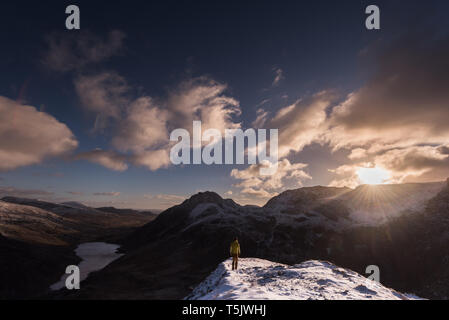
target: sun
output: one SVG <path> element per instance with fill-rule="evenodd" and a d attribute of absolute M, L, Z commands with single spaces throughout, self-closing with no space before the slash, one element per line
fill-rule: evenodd
<path fill-rule="evenodd" d="M 383 184 L 387 182 L 387 181 L 390 177 L 390 172 L 382 168 L 377 167 L 371 168 L 362 168 L 364 167 L 357 169 L 357 174 L 359 179 L 362 184 L 367 184 L 372 185 Z"/>

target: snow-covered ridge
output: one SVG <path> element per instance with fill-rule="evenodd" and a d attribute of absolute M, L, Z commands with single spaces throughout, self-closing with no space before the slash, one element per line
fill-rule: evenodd
<path fill-rule="evenodd" d="M 324 187 L 309 187 L 286 191 L 273 198 L 263 207 L 240 206 L 231 200 L 225 200 L 213 192 L 200 193 L 185 202 L 190 205 L 185 208 L 188 212 L 189 224 L 183 231 L 202 223 L 233 227 L 237 225 L 244 225 L 256 221 L 274 226 L 321 227 L 331 230 L 342 230 L 366 225 L 377 226 L 384 224 L 401 215 L 417 213 L 424 211 L 428 201 L 437 195 L 445 186 L 444 182 L 434 183 L 415 183 L 391 185 L 367 186 L 361 186 L 355 189 Z"/>
<path fill-rule="evenodd" d="M 338 267 L 328 262 L 314 260 L 291 266 L 254 258 L 248 258 L 239 260 L 239 270 L 232 272 L 231 260 L 227 260 L 220 264 L 214 272 L 200 284 L 194 290 L 186 299 L 193 300 L 399 300 L 420 299 L 415 296 L 401 293 L 368 279 L 353 271 Z"/>

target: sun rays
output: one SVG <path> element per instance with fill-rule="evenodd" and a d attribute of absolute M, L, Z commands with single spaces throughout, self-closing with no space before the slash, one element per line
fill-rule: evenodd
<path fill-rule="evenodd" d="M 376 185 L 383 184 L 387 183 L 390 178 L 390 172 L 382 168 L 378 167 L 373 167 L 375 168 L 359 168 L 357 171 L 357 175 L 359 179 L 362 184 Z"/>

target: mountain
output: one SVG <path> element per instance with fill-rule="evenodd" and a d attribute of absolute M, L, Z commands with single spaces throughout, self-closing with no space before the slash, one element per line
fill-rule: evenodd
<path fill-rule="evenodd" d="M 339 197 L 339 201 L 345 203 L 351 213 L 351 219 L 362 224 L 379 225 L 402 215 L 412 213 L 421 212 L 425 209 L 427 202 L 440 192 L 445 186 L 445 182 L 438 182 L 434 183 L 414 183 L 400 184 L 378 185 L 373 186 L 369 185 L 363 185 L 350 192 L 344 194 Z"/>
<path fill-rule="evenodd" d="M 268 201 L 264 208 L 283 213 L 323 217 L 340 222 L 334 227 L 352 227 L 356 224 L 367 225 L 378 225 L 384 223 L 405 213 L 422 211 L 428 201 L 442 190 L 445 185 L 444 181 L 434 183 L 416 183 L 381 185 L 362 185 L 353 190 L 348 188 L 318 187 L 303 188 L 284 192 Z"/>
<path fill-rule="evenodd" d="M 157 215 L 151 211 L 145 210 L 124 209 L 118 209 L 114 207 L 98 207 L 100 208 L 96 208 L 96 210 L 109 213 L 126 214 L 132 214 L 136 215 L 143 214 L 155 216 Z"/>
<path fill-rule="evenodd" d="M 408 300 L 420 299 L 415 296 L 400 293 L 362 276 L 350 270 L 338 267 L 329 262 L 321 261 L 308 261 L 292 266 L 276 263 L 261 259 L 247 258 L 239 260 L 239 267 L 238 271 L 232 271 L 231 260 L 223 262 L 202 282 L 192 292 L 186 299 L 191 300 Z"/>
<path fill-rule="evenodd" d="M 152 214 L 132 211 L 105 212 L 82 205 L 71 203 L 59 204 L 31 199 L 9 197 L 5 197 L 0 202 L 0 299 L 5 298 L 14 299 L 33 298 L 45 292 L 50 284 L 56 282 L 67 265 L 79 263 L 79 258 L 75 255 L 74 250 L 79 243 L 94 241 L 112 241 L 125 236 L 156 217 Z"/>
<path fill-rule="evenodd" d="M 86 209 L 89 207 L 79 202 L 73 201 L 67 201 L 69 202 L 64 202 L 60 204 L 67 207 L 69 207 L 81 209 Z"/>
<path fill-rule="evenodd" d="M 443 265 L 449 243 L 444 228 L 437 230 L 427 212 L 428 204 L 440 196 L 444 208 L 448 201 L 441 193 L 449 192 L 449 188 L 443 182 L 426 184 L 408 184 L 388 186 L 362 186 L 357 189 L 316 187 L 287 191 L 272 199 L 264 207 L 242 206 L 229 199 L 222 199 L 217 193 L 207 192 L 196 194 L 182 203 L 163 212 L 154 220 L 121 240 L 123 257 L 87 279 L 82 290 L 75 294 L 78 298 L 165 299 L 180 299 L 186 296 L 228 256 L 229 244 L 235 235 L 239 236 L 243 257 L 252 257 L 293 265 L 309 260 L 326 260 L 363 274 L 368 265 L 379 265 L 381 272 L 381 280 L 383 284 L 405 292 L 414 292 L 424 297 L 446 297 L 445 286 L 436 288 L 428 275 Z M 449 215 L 448 210 L 433 218 L 437 221 Z M 445 284 L 449 288 L 449 279 Z"/>
<path fill-rule="evenodd" d="M 60 279 L 61 274 L 61 270 L 65 270 L 67 265 L 79 263 L 79 259 L 73 252 L 74 247 L 25 242 L 6 237 L 0 233 L 0 300 L 5 299 L 31 299 L 39 296 L 48 289 L 49 284 L 54 283 Z"/>
<path fill-rule="evenodd" d="M 0 200 L 4 203 L 19 205 L 40 209 L 55 215 L 60 219 L 64 218 L 66 222 L 66 226 L 75 230 L 74 235 L 79 238 L 75 242 L 83 242 L 108 239 L 113 240 L 134 228 L 141 226 L 155 218 L 157 216 L 149 212 L 145 212 L 129 209 L 103 208 L 97 209 L 89 207 L 79 203 L 73 202 L 59 204 L 40 200 L 14 197 L 5 197 Z"/>
<path fill-rule="evenodd" d="M 8 238 L 31 243 L 43 244 L 64 245 L 68 245 L 70 235 L 76 233 L 75 225 L 76 221 L 70 219 L 40 208 L 30 206 L 11 203 L 0 201 L 0 234 Z"/>

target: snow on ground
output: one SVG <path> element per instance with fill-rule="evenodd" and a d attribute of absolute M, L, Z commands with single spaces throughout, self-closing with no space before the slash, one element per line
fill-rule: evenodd
<path fill-rule="evenodd" d="M 308 261 L 297 265 L 291 266 L 271 262 L 266 260 L 251 258 L 239 260 L 239 267 L 238 271 L 232 271 L 231 259 L 222 262 L 212 274 L 199 285 L 193 291 L 186 299 L 193 300 L 354 300 L 398 300 L 419 299 L 417 296 L 402 294 L 392 289 L 387 288 L 350 270 L 338 267 L 328 262 L 318 261 Z"/>

